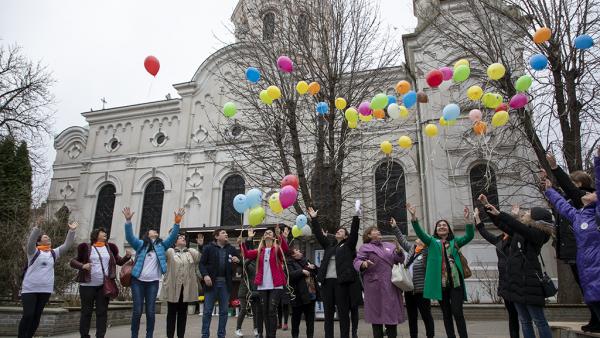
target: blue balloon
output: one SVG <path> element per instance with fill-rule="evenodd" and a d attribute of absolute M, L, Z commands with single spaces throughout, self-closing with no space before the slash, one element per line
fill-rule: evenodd
<path fill-rule="evenodd" d="M 233 204 L 234 208 L 238 213 L 243 214 L 248 208 L 247 200 L 247 196 L 243 194 L 239 194 L 237 195 L 236 195 L 233 201 Z"/>
<path fill-rule="evenodd" d="M 260 76 L 260 72 L 257 68 L 253 67 L 249 67 L 246 71 L 246 76 L 247 80 L 253 83 L 257 83 L 260 79 L 261 75 Z"/>
<path fill-rule="evenodd" d="M 258 206 L 262 203 L 262 193 L 259 189 L 255 188 L 249 190 L 246 195 L 247 199 L 247 204 L 249 208 L 254 208 Z"/>
<path fill-rule="evenodd" d="M 327 103 L 325 102 L 319 102 L 316 107 L 317 112 L 321 115 L 324 115 L 328 113 L 329 111 L 329 107 Z"/>
<path fill-rule="evenodd" d="M 574 43 L 575 48 L 580 49 L 587 49 L 591 48 L 594 44 L 592 37 L 586 34 L 582 34 L 584 35 L 580 35 L 575 38 Z"/>
<path fill-rule="evenodd" d="M 548 60 L 546 56 L 542 54 L 534 54 L 530 59 L 530 63 L 531 67 L 535 70 L 542 70 L 546 68 L 548 64 Z"/>
<path fill-rule="evenodd" d="M 296 221 L 296 226 L 301 229 L 302 228 L 307 224 L 307 217 L 303 214 L 301 214 L 297 216 Z"/>
<path fill-rule="evenodd" d="M 417 93 L 414 91 L 409 91 L 402 97 L 403 103 L 406 108 L 410 108 L 416 104 L 417 100 Z"/>
<path fill-rule="evenodd" d="M 386 109 L 390 104 L 397 103 L 397 98 L 393 95 L 388 95 L 388 105 L 386 105 Z"/>
<path fill-rule="evenodd" d="M 443 112 L 443 116 L 446 121 L 450 121 L 455 120 L 460 116 L 460 107 L 456 104 L 449 104 L 444 107 Z"/>

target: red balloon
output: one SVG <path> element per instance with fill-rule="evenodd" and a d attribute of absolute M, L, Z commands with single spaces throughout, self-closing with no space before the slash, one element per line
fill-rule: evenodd
<path fill-rule="evenodd" d="M 294 187 L 297 191 L 299 187 L 299 181 L 296 175 L 288 175 L 284 177 L 281 182 L 281 188 L 282 188 L 289 185 L 290 186 Z"/>
<path fill-rule="evenodd" d="M 504 111 L 508 111 L 508 105 L 505 103 L 501 103 L 495 110 L 495 112 Z"/>
<path fill-rule="evenodd" d="M 429 86 L 433 88 L 437 87 L 443 82 L 444 78 L 444 74 L 439 70 L 436 69 L 431 71 L 426 75 L 426 81 Z"/>
<path fill-rule="evenodd" d="M 156 76 L 160 68 L 160 64 L 158 59 L 153 56 L 149 56 L 145 58 L 144 62 L 144 66 L 148 73 L 149 73 L 154 76 Z"/>

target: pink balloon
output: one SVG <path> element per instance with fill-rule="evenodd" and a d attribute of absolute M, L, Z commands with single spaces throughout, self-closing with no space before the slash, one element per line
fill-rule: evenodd
<path fill-rule="evenodd" d="M 509 106 L 513 109 L 518 109 L 523 108 L 526 104 L 527 106 L 528 100 L 527 95 L 526 95 L 522 93 L 519 93 L 515 95 L 510 99 Z"/>
<path fill-rule="evenodd" d="M 359 113 L 364 116 L 367 116 L 372 114 L 372 111 L 370 107 L 370 102 L 365 101 L 360 104 L 358 108 Z"/>
<path fill-rule="evenodd" d="M 453 77 L 453 69 L 449 67 L 443 67 L 439 69 L 442 72 L 443 76 L 443 80 L 446 81 L 451 80 Z"/>
<path fill-rule="evenodd" d="M 469 112 L 469 118 L 472 122 L 476 122 L 481 120 L 482 118 L 482 113 L 481 111 L 477 109 L 474 109 Z"/>
<path fill-rule="evenodd" d="M 291 73 L 293 70 L 293 64 L 292 60 L 288 57 L 284 55 L 283 55 L 278 58 L 277 63 L 279 69 L 283 72 L 287 73 Z"/>
<path fill-rule="evenodd" d="M 279 199 L 282 206 L 285 209 L 293 205 L 295 202 L 297 198 L 297 191 L 293 186 L 289 185 L 287 185 L 280 190 L 279 195 Z"/>

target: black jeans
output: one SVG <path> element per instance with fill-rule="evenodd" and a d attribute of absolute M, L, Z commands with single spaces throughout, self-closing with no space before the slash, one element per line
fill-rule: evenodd
<path fill-rule="evenodd" d="M 287 324 L 288 322 L 289 315 L 290 311 L 289 308 L 289 304 L 285 303 L 285 305 L 281 300 L 278 309 L 278 323 L 281 327 L 282 324 Z"/>
<path fill-rule="evenodd" d="M 302 316 L 304 314 L 306 325 L 306 334 L 307 338 L 313 338 L 314 334 L 315 307 L 315 302 L 311 301 L 310 303 L 306 304 L 300 306 L 292 307 L 292 323 L 291 334 L 293 338 L 297 338 L 299 335 L 299 329 Z"/>
<path fill-rule="evenodd" d="M 253 315 L 252 320 L 253 318 L 253 329 L 257 329 L 258 325 L 257 324 L 257 305 L 258 299 L 254 299 L 251 297 L 240 297 L 240 311 L 238 316 L 236 325 L 236 329 L 241 329 L 244 320 L 248 312 L 248 306 L 250 307 Z"/>
<path fill-rule="evenodd" d="M 266 338 L 272 338 L 276 337 L 277 326 L 278 322 L 277 317 L 277 310 L 282 294 L 285 291 L 282 289 L 273 289 L 271 290 L 259 290 L 260 300 L 260 306 L 262 311 L 259 311 L 257 322 L 260 325 L 258 329 L 259 333 L 262 333 L 262 323 L 264 323 L 266 334 L 265 333 Z"/>
<path fill-rule="evenodd" d="M 418 338 L 418 313 L 420 312 L 426 331 L 426 337 L 434 337 L 435 332 L 434 329 L 434 322 L 431 311 L 431 302 L 429 299 L 423 298 L 423 293 L 404 292 L 405 302 L 409 324 L 410 338 Z"/>
<path fill-rule="evenodd" d="M 39 325 L 41 316 L 44 308 L 48 301 L 51 295 L 50 293 L 22 293 L 21 298 L 23 309 L 23 315 L 19 323 L 18 338 L 29 338 L 33 337 Z"/>
<path fill-rule="evenodd" d="M 95 306 L 96 318 L 96 338 L 102 338 L 106 335 L 107 321 L 107 313 L 109 301 L 109 298 L 104 295 L 103 286 L 80 286 L 79 290 L 81 302 L 80 331 L 80 335 L 82 338 L 86 338 L 90 337 L 89 333 L 92 315 Z"/>
<path fill-rule="evenodd" d="M 352 337 L 358 337 L 358 333 L 359 317 L 359 306 L 355 306 L 350 308 L 351 322 L 351 327 Z"/>
<path fill-rule="evenodd" d="M 175 329 L 177 323 L 177 334 L 178 338 L 182 338 L 185 336 L 185 332 L 187 319 L 187 311 L 188 303 L 183 301 L 183 293 L 184 288 L 182 287 L 179 299 L 177 303 L 167 302 L 168 309 L 167 316 L 166 321 L 167 321 L 166 325 L 167 337 L 172 338 L 174 337 Z"/>
<path fill-rule="evenodd" d="M 504 304 L 509 316 L 509 330 L 510 338 L 519 338 L 520 327 L 519 324 L 518 313 L 514 304 L 514 303 L 511 302 L 504 298 Z"/>
<path fill-rule="evenodd" d="M 463 298 L 464 294 L 462 285 L 455 288 L 443 288 L 442 293 L 442 299 L 440 302 L 441 309 L 442 311 L 444 324 L 446 332 L 448 338 L 454 338 L 456 337 L 454 329 L 453 318 L 456 322 L 457 328 L 460 338 L 466 338 L 468 337 L 466 324 L 463 312 Z"/>
<path fill-rule="evenodd" d="M 380 324 L 372 324 L 372 326 L 373 334 L 374 338 L 383 338 L 384 336 L 384 325 Z M 397 336 L 397 326 L 395 325 L 385 325 L 385 332 L 388 338 L 396 338 Z"/>
<path fill-rule="evenodd" d="M 599 317 L 594 310 L 589 304 L 588 307 L 590 311 L 591 316 L 590 318 L 589 325 L 596 326 L 600 325 L 600 322 Z M 583 294 L 579 277 L 577 265 L 574 263 L 569 263 L 572 273 L 576 282 L 582 293 Z"/>
<path fill-rule="evenodd" d="M 326 279 L 323 284 L 322 293 L 323 298 L 325 322 L 324 321 L 325 338 L 334 338 L 334 317 L 337 306 L 337 311 L 340 328 L 339 338 L 349 338 L 350 324 L 349 314 L 350 310 L 350 284 L 338 284 L 336 279 Z"/>

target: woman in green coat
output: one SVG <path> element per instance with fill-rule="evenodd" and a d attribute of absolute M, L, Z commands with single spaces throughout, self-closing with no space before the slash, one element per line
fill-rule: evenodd
<path fill-rule="evenodd" d="M 464 237 L 455 237 L 449 224 L 446 220 L 440 220 L 436 222 L 433 236 L 428 234 L 420 227 L 416 214 L 416 208 L 407 203 L 407 209 L 411 215 L 411 221 L 416 234 L 428 248 L 428 253 L 424 292 L 424 298 L 439 300 L 442 311 L 447 338 L 455 338 L 453 318 L 456 322 L 459 335 L 462 338 L 468 337 L 463 311 L 463 302 L 466 298 L 466 290 L 464 282 L 463 268 L 460 260 L 459 249 L 471 241 L 474 237 L 474 224 L 467 224 Z M 470 210 L 465 206 L 464 214 L 465 220 L 470 221 Z"/>

